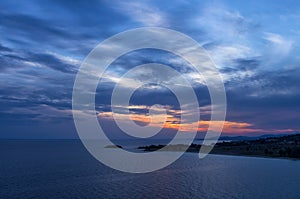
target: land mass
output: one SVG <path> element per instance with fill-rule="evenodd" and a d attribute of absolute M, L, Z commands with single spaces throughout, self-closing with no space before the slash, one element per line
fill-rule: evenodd
<path fill-rule="evenodd" d="M 215 145 L 211 152 L 212 154 L 233 155 L 254 156 L 263 157 L 286 158 L 300 159 L 300 134 L 291 135 L 276 137 L 272 137 L 260 138 L 253 140 L 225 141 L 217 143 Z M 150 151 L 162 150 L 165 151 L 180 151 L 195 152 L 199 152 L 201 144 L 192 144 L 189 146 L 181 144 L 175 145 L 154 145 L 142 146 L 138 147 L 138 149 L 149 152 Z"/>

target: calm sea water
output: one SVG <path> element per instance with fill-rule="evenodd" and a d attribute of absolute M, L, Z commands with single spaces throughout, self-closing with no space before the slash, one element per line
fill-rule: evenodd
<path fill-rule="evenodd" d="M 0 141 L 0 198 L 136 198 L 252 198 L 300 198 L 300 161 L 289 160 L 245 157 L 210 155 L 203 160 L 199 160 L 197 154 L 187 153 L 173 164 L 161 170 L 146 174 L 133 174 L 123 173 L 106 167 L 93 158 L 78 141 Z"/>

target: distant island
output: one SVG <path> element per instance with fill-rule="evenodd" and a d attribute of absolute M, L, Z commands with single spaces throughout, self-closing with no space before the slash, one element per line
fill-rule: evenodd
<path fill-rule="evenodd" d="M 300 134 L 294 134 L 296 135 L 291 135 L 276 137 L 272 137 L 260 138 L 252 140 L 225 141 L 216 143 L 211 153 L 213 154 L 232 155 L 251 156 L 264 157 L 283 158 L 287 158 L 300 159 Z M 180 144 L 175 145 L 154 145 L 142 146 L 138 147 L 138 149 L 149 152 L 150 151 L 155 151 L 161 149 L 165 151 L 183 151 L 188 146 Z M 188 147 L 187 152 L 194 152 L 198 153 L 202 144 L 192 144 Z"/>
<path fill-rule="evenodd" d="M 105 146 L 105 148 L 122 148 L 122 146 L 118 145 L 109 145 Z"/>

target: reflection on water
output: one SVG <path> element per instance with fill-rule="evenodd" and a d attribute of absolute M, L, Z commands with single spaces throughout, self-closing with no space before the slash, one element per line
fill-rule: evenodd
<path fill-rule="evenodd" d="M 210 155 L 203 160 L 199 160 L 197 154 L 188 153 L 173 164 L 162 170 L 146 174 L 128 174 L 113 170 L 103 165 L 89 155 L 79 141 L 0 141 L 0 198 L 93 198 L 218 198 L 300 198 L 300 193 L 298 187 L 300 183 L 300 161 L 277 159 Z M 169 154 L 173 152 L 165 152 Z"/>

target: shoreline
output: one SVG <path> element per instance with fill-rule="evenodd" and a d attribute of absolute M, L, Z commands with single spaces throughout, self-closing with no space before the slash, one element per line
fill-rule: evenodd
<path fill-rule="evenodd" d="M 300 160 L 300 158 L 298 157 L 288 157 L 272 156 L 262 155 L 246 154 L 228 153 L 222 153 L 214 152 L 213 150 L 206 155 L 211 155 L 228 156 L 242 157 L 257 158 L 275 159 L 287 160 L 298 161 Z M 142 150 L 140 147 L 136 148 L 136 149 L 146 152 L 160 151 L 163 152 L 183 152 L 183 150 L 170 150 L 172 149 L 164 150 L 146 150 L 148 151 Z M 194 154 L 199 153 L 199 149 L 198 151 L 188 151 L 188 150 L 184 152 L 186 153 L 190 153 L 191 154 L 196 153 Z M 144 147 L 143 145 L 142 147 Z"/>
<path fill-rule="evenodd" d="M 199 144 L 192 144 L 189 146 L 181 144 L 173 145 L 153 145 L 141 146 L 137 148 L 139 149 L 148 152 L 159 150 L 164 151 L 183 151 L 190 152 L 199 153 L 201 147 L 207 147 L 212 148 L 210 154 L 239 156 L 254 157 L 272 158 L 283 159 L 300 160 L 300 134 L 291 135 L 278 137 L 262 138 L 254 140 L 244 140 L 225 142 L 219 142 L 211 146 L 207 146 Z"/>
<path fill-rule="evenodd" d="M 295 161 L 300 160 L 300 158 L 298 157 L 289 157 L 271 156 L 263 155 L 253 154 L 229 153 L 225 153 L 219 152 L 221 153 L 215 152 L 213 150 L 207 155 L 215 155 L 228 156 L 245 157 L 263 158 L 272 159 L 276 159 L 293 160 Z M 187 153 L 199 153 L 199 150 L 196 149 L 191 151 L 192 150 L 182 150 L 170 149 L 170 148 L 166 150 L 143 150 L 142 148 L 146 146 L 141 146 L 135 149 L 141 150 L 145 152 L 161 151 L 162 152 L 182 152 L 184 151 Z M 170 147 L 172 148 L 174 145 Z M 156 146 L 158 145 L 153 145 Z"/>
<path fill-rule="evenodd" d="M 300 158 L 296 158 L 284 157 L 277 157 L 267 156 L 251 155 L 235 154 L 228 154 L 214 153 L 210 153 L 207 155 L 213 155 L 226 156 L 241 157 L 256 158 L 272 159 L 287 160 L 295 161 L 299 161 L 300 159 Z M 193 152 L 189 152 L 187 153 L 191 153 Z"/>

